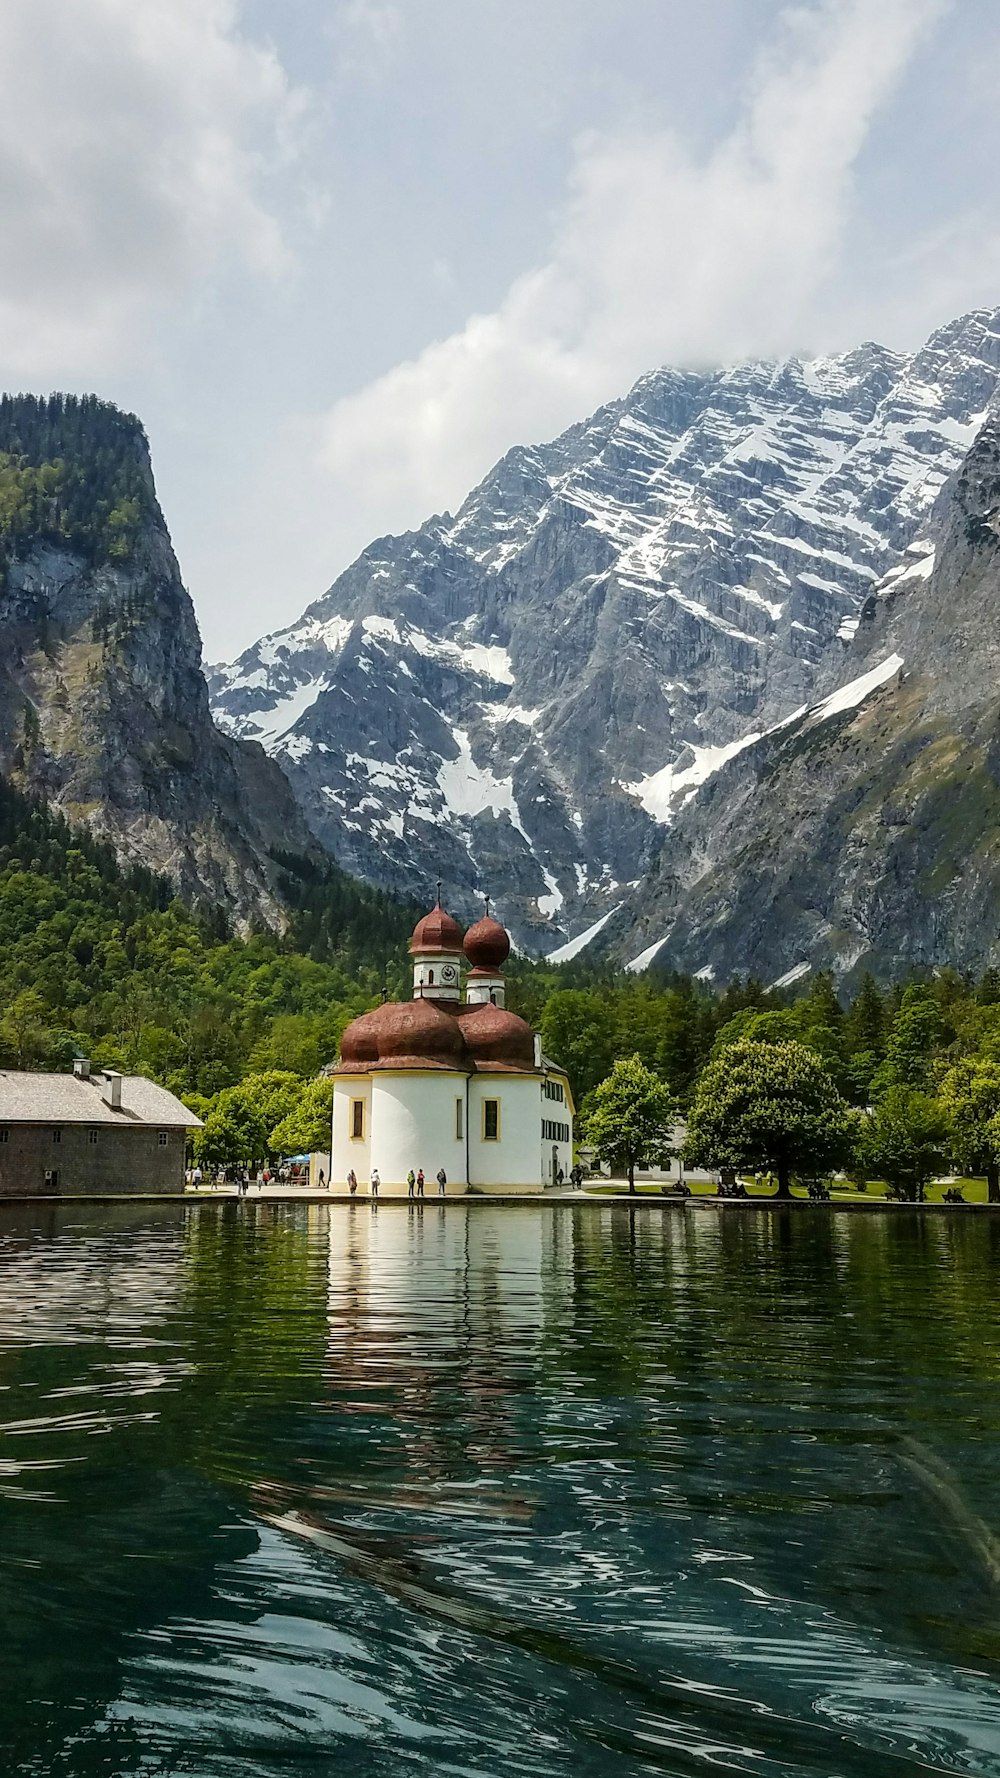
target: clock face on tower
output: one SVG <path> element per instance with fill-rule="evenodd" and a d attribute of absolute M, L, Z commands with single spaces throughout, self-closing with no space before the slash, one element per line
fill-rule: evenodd
<path fill-rule="evenodd" d="M 446 963 L 442 965 L 440 973 L 442 982 L 450 984 L 455 982 L 458 972 L 456 966 L 450 963 Z"/>

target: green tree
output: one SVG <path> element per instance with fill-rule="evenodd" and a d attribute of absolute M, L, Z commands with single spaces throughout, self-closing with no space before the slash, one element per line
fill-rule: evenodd
<path fill-rule="evenodd" d="M 45 1001 L 34 989 L 27 989 L 16 995 L 0 1020 L 0 1056 L 6 1057 L 18 1069 L 28 1069 L 41 1065 L 46 1058 L 50 1036 L 47 1024 Z"/>
<path fill-rule="evenodd" d="M 577 1103 L 609 1073 L 614 1057 L 615 1015 L 608 996 L 593 991 L 568 989 L 557 991 L 550 996 L 541 1019 L 541 1034 L 544 1051 L 567 1071 Z"/>
<path fill-rule="evenodd" d="M 635 1055 L 615 1061 L 609 1076 L 593 1090 L 584 1124 L 585 1136 L 603 1162 L 626 1169 L 630 1194 L 635 1192 L 635 1168 L 644 1161 L 654 1165 L 661 1164 L 670 1151 L 673 1125 L 678 1111 L 676 1099 L 670 1088 Z"/>
<path fill-rule="evenodd" d="M 332 1138 L 333 1081 L 331 1077 L 321 1077 L 308 1083 L 301 1092 L 294 1108 L 272 1129 L 269 1139 L 270 1150 L 277 1155 L 330 1151 Z"/>
<path fill-rule="evenodd" d="M 883 1178 L 910 1200 L 922 1199 L 927 1182 L 944 1170 L 948 1159 L 949 1119 L 943 1105 L 930 1095 L 903 1085 L 888 1087 L 878 1101 L 872 1115 L 862 1118 L 857 1141 L 857 1159 L 866 1177 Z"/>
<path fill-rule="evenodd" d="M 818 1172 L 843 1165 L 851 1153 L 853 1130 L 851 1115 L 820 1057 L 800 1042 L 768 1043 L 745 1041 L 730 1047 L 703 1071 L 690 1114 L 686 1156 L 693 1164 L 711 1167 L 773 1169 L 778 1179 L 777 1196 L 790 1197 L 793 1172 Z"/>
<path fill-rule="evenodd" d="M 872 1096 L 877 1099 L 890 1088 L 900 1086 L 926 1093 L 932 1085 L 932 1063 L 935 1052 L 945 1041 L 945 1027 L 939 1007 L 928 989 L 922 985 L 907 987 L 887 1042 L 885 1058 L 872 1079 Z"/>
<path fill-rule="evenodd" d="M 991 1122 L 1000 1115 L 1000 1062 L 982 1058 L 963 1058 L 951 1068 L 942 1081 L 940 1093 L 941 1104 L 950 1121 L 953 1153 L 958 1164 L 966 1173 L 986 1176 L 989 1202 L 1000 1202 L 1000 1166 L 991 1132 Z"/>
<path fill-rule="evenodd" d="M 294 1110 L 303 1090 L 300 1078 L 288 1072 L 271 1071 L 247 1076 L 240 1083 L 219 1093 L 207 1118 L 198 1143 L 199 1158 L 226 1164 L 241 1162 L 256 1164 L 275 1156 L 270 1133 Z"/>

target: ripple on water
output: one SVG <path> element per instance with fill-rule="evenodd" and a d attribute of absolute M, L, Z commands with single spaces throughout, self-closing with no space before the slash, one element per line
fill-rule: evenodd
<path fill-rule="evenodd" d="M 936 1771 L 1000 1778 L 1000 1462 L 998 1234 L 986 1219 L 664 1216 L 659 1210 L 242 1205 L 0 1213 L 0 1485 L 4 1514 L 0 1586 L 7 1684 L 0 1696 L 0 1738 L 13 1774 L 273 1778 L 293 1772 L 602 1778 L 606 1774 L 741 1772 L 843 1778 Z"/>

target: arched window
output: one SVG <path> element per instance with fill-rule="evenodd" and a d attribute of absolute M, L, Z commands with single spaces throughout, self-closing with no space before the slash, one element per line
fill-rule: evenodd
<path fill-rule="evenodd" d="M 428 985 L 434 985 L 434 973 L 433 969 L 429 969 L 427 979 Z"/>

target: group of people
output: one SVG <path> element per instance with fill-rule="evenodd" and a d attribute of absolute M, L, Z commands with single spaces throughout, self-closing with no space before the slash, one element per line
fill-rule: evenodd
<path fill-rule="evenodd" d="M 425 1193 L 425 1176 L 422 1167 L 415 1172 L 411 1167 L 407 1175 L 408 1196 L 424 1198 Z M 370 1176 L 370 1194 L 373 1199 L 378 1197 L 380 1188 L 380 1175 L 377 1167 L 373 1167 Z M 436 1177 L 439 1197 L 444 1197 L 446 1193 L 447 1176 L 443 1165 L 438 1171 Z M 351 1197 L 357 1195 L 358 1181 L 353 1167 L 347 1175 L 347 1183 Z"/>
<path fill-rule="evenodd" d="M 196 1189 L 207 1181 L 213 1189 L 235 1184 L 239 1196 L 245 1195 L 254 1182 L 260 1191 L 266 1186 L 274 1184 L 286 1185 L 301 1183 L 289 1165 L 282 1165 L 273 1173 L 267 1165 L 252 1172 L 245 1166 L 228 1165 L 203 1170 L 199 1165 L 187 1171 L 186 1182 Z M 319 1175 L 319 1186 L 325 1188 L 325 1177 L 321 1168 Z"/>

